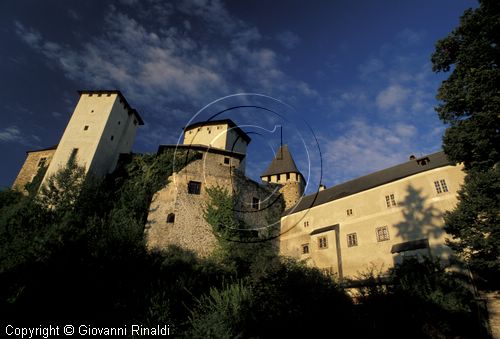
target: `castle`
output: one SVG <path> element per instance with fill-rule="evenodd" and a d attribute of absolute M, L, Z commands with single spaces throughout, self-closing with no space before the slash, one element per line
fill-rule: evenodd
<path fill-rule="evenodd" d="M 447 261 L 453 253 L 445 242 L 447 236 L 444 230 L 443 212 L 453 209 L 457 202 L 457 191 L 465 178 L 462 166 L 450 163 L 442 151 L 419 158 L 412 156 L 407 162 L 304 196 L 305 181 L 286 145 L 282 145 L 261 177 L 261 182 L 256 182 L 245 176 L 245 159 L 250 137 L 230 119 L 193 123 L 184 129 L 184 139 L 181 145 L 161 145 L 157 152 L 180 149 L 196 153 L 196 158 L 181 170 L 172 174 L 165 186 L 156 193 L 152 200 L 145 230 L 148 248 L 154 249 L 176 244 L 204 256 L 211 254 L 216 245 L 216 238 L 202 214 L 209 199 L 207 188 L 219 186 L 226 189 L 235 199 L 235 213 L 262 236 L 274 228 L 280 232 L 276 235 L 280 254 L 306 260 L 309 264 L 337 275 L 340 279 L 356 277 L 360 272 L 373 267 L 385 270 L 407 257 L 428 255 Z M 27 157 L 12 187 L 20 190 L 36 176 L 38 168 L 48 166 L 44 180 L 65 166 L 71 156 L 91 174 L 101 176 L 114 171 L 120 154 L 130 152 L 138 126 L 144 124 L 138 112 L 131 107 L 119 90 L 105 91 L 79 91 L 80 99 L 58 146 L 27 152 Z"/>

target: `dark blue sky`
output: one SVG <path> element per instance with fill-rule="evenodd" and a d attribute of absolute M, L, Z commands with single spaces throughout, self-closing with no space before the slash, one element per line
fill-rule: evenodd
<path fill-rule="evenodd" d="M 318 144 L 321 151 L 324 183 L 328 186 L 405 161 L 410 154 L 421 155 L 439 150 L 444 127 L 434 111 L 436 89 L 446 75 L 432 73 L 430 59 L 436 40 L 445 36 L 458 24 L 460 16 L 466 8 L 478 6 L 475 1 L 455 0 L 385 1 L 206 1 L 202 0 L 169 2 L 153 0 L 141 1 L 19 1 L 0 2 L 0 80 L 0 149 L 4 159 L 0 172 L 0 187 L 10 186 L 25 158 L 25 151 L 57 144 L 78 99 L 77 89 L 119 89 L 144 118 L 146 124 L 139 132 L 133 149 L 138 152 L 154 152 L 159 144 L 176 143 L 183 126 L 204 106 L 224 96 L 245 92 L 271 96 L 237 96 L 222 100 L 202 112 L 196 119 L 205 119 L 222 109 L 241 104 L 266 107 L 280 115 L 259 109 L 238 109 L 219 116 L 232 119 L 253 134 L 247 165 L 248 173 L 255 178 L 265 169 L 279 140 L 278 135 L 267 132 L 277 125 L 283 126 L 283 135 L 304 174 L 310 173 L 315 186 L 319 181 L 320 166 Z"/>

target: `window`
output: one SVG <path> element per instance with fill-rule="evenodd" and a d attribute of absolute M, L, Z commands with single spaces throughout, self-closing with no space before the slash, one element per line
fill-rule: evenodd
<path fill-rule="evenodd" d="M 282 175 L 278 174 L 277 175 L 277 182 L 281 181 L 280 180 L 280 176 Z"/>
<path fill-rule="evenodd" d="M 47 158 L 45 157 L 41 157 L 39 160 L 39 161 L 37 166 L 40 167 L 44 167 L 46 164 Z"/>
<path fill-rule="evenodd" d="M 114 136 L 112 135 L 111 134 L 110 140 L 113 141 L 114 140 Z"/>
<path fill-rule="evenodd" d="M 309 225 L 309 221 L 304 221 L 304 227 L 308 227 Z"/>
<path fill-rule="evenodd" d="M 448 188 L 445 180 L 444 179 L 440 180 L 440 181 L 443 192 L 448 192 Z"/>
<path fill-rule="evenodd" d="M 100 93 L 96 96 L 101 97 L 103 95 Z"/>
<path fill-rule="evenodd" d="M 202 160 L 203 158 L 203 153 L 199 152 L 195 153 L 195 156 L 194 156 L 196 160 Z"/>
<path fill-rule="evenodd" d="M 287 181 L 290 180 L 290 173 L 286 173 L 286 179 Z"/>
<path fill-rule="evenodd" d="M 387 225 L 382 227 L 378 227 L 376 230 L 376 233 L 377 241 L 380 242 L 384 241 L 389 240 L 389 234 Z"/>
<path fill-rule="evenodd" d="M 302 254 L 308 254 L 309 252 L 309 244 L 303 244 L 302 247 Z"/>
<path fill-rule="evenodd" d="M 394 194 L 390 194 L 385 196 L 387 208 L 390 208 L 397 205 L 396 203 Z"/>
<path fill-rule="evenodd" d="M 73 148 L 71 153 L 70 155 L 70 159 L 72 159 L 76 158 L 78 152 L 78 148 Z"/>
<path fill-rule="evenodd" d="M 260 201 L 259 199 L 254 197 L 252 200 L 252 207 L 253 209 L 257 209 L 258 211 L 259 207 Z"/>
<path fill-rule="evenodd" d="M 90 126 L 86 125 L 84 127 L 84 131 L 87 131 L 89 127 Z"/>
<path fill-rule="evenodd" d="M 188 186 L 188 193 L 191 194 L 195 194 L 199 195 L 201 190 L 201 182 L 193 181 L 189 181 Z"/>
<path fill-rule="evenodd" d="M 327 237 L 325 236 L 318 238 L 319 247 L 320 249 L 324 249 L 328 247 Z"/>
<path fill-rule="evenodd" d="M 436 181 L 434 181 L 435 189 L 436 187 L 436 192 L 439 194 L 444 192 L 448 192 L 448 188 L 445 180 L 443 178 L 442 180 Z"/>
<path fill-rule="evenodd" d="M 347 234 L 347 241 L 348 247 L 358 246 L 357 235 L 357 233 L 350 233 L 352 234 Z"/>
<path fill-rule="evenodd" d="M 352 209 L 348 209 L 346 210 L 347 216 L 351 216 L 353 213 Z"/>
<path fill-rule="evenodd" d="M 94 113 L 94 109 L 93 111 L 92 109 L 90 113 Z"/>
<path fill-rule="evenodd" d="M 121 123 L 121 121 L 118 121 L 118 125 L 122 124 Z"/>
<path fill-rule="evenodd" d="M 229 163 L 230 165 L 230 158 L 226 157 L 224 157 L 224 164 L 228 165 Z"/>
<path fill-rule="evenodd" d="M 175 221 L 175 214 L 173 213 L 169 213 L 167 216 L 167 223 L 174 223 Z"/>

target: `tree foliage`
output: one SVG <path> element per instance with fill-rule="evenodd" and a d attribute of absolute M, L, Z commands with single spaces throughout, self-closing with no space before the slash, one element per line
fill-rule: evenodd
<path fill-rule="evenodd" d="M 493 284 L 499 280 L 500 236 L 498 219 L 500 202 L 498 186 L 500 181 L 500 71 L 498 67 L 500 60 L 500 2 L 492 0 L 481 0 L 478 8 L 466 10 L 460 20 L 460 25 L 445 38 L 437 42 L 435 51 L 432 56 L 433 70 L 437 72 L 451 72 L 448 79 L 444 81 L 438 91 L 437 97 L 441 102 L 436 109 L 441 120 L 449 125 L 443 138 L 443 147 L 445 152 L 452 161 L 463 163 L 467 174 L 464 185 L 459 193 L 459 202 L 457 208 L 445 216 L 446 231 L 454 237 L 450 244 L 468 261 L 474 271 Z"/>
<path fill-rule="evenodd" d="M 493 0 L 481 0 L 479 8 L 466 10 L 460 20 L 460 25 L 445 38 L 437 42 L 435 51 L 432 56 L 433 70 L 437 72 L 451 72 L 448 79 L 444 81 L 438 91 L 437 97 L 441 102 L 436 109 L 441 120 L 450 125 L 445 134 L 443 142 L 444 150 L 451 160 L 464 163 L 467 169 L 472 168 L 489 168 L 500 161 L 500 121 L 499 117 L 500 107 L 500 71 L 498 67 L 500 60 L 500 2 Z"/>

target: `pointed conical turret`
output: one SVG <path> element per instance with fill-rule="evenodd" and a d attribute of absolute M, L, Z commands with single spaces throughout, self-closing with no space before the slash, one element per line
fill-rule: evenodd
<path fill-rule="evenodd" d="M 287 145 L 282 145 L 275 155 L 275 157 L 264 173 L 261 175 L 261 179 L 265 182 L 282 185 L 281 192 L 285 201 L 286 209 L 293 207 L 299 200 L 303 194 L 304 190 L 304 178 L 298 169 L 289 150 Z"/>

